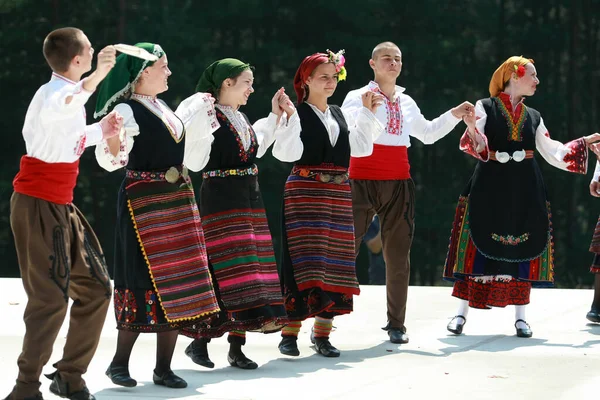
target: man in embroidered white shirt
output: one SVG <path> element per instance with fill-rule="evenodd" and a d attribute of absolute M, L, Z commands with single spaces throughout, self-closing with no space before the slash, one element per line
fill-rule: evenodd
<path fill-rule="evenodd" d="M 50 391 L 59 396 L 77 400 L 94 400 L 82 378 L 97 347 L 112 291 L 102 250 L 93 231 L 81 213 L 72 203 L 78 172 L 79 159 L 85 148 L 118 134 L 122 126 L 122 118 L 116 113 L 111 113 L 98 123 L 86 127 L 84 104 L 115 64 L 115 49 L 110 46 L 99 52 L 97 70 L 81 81 L 81 76 L 90 71 L 94 50 L 83 32 L 75 28 L 61 28 L 50 33 L 44 41 L 43 53 L 53 72 L 51 80 L 40 88 L 33 97 L 26 115 L 23 130 L 27 154 L 21 158 L 20 170 L 13 182 L 14 192 L 11 198 L 11 212 L 10 219 L 23 283 L 28 300 L 24 315 L 26 330 L 21 354 L 18 360 L 19 372 L 15 387 L 6 399 L 11 400 L 42 400 L 39 379 L 42 369 L 50 357 L 55 340 L 66 315 L 69 298 L 73 299 L 70 315 L 70 323 L 62 359 L 55 364 L 56 372 L 46 376 L 52 380 Z"/>
<path fill-rule="evenodd" d="M 351 157 L 349 172 L 352 188 L 356 246 L 357 254 L 361 242 L 374 215 L 379 214 L 384 257 L 386 266 L 387 307 L 388 324 L 385 328 L 392 343 L 407 343 L 409 339 L 406 333 L 405 318 L 410 269 L 409 253 L 414 234 L 415 195 L 413 182 L 410 176 L 410 168 L 407 151 L 410 146 L 410 135 L 427 144 L 432 144 L 446 135 L 460 122 L 463 116 L 469 115 L 475 110 L 471 103 L 465 102 L 429 122 L 423 115 L 414 100 L 404 93 L 405 89 L 396 85 L 402 66 L 402 52 L 393 42 L 385 42 L 375 46 L 369 63 L 374 72 L 374 80 L 362 88 L 349 92 L 342 106 L 343 111 L 355 114 L 361 109 L 360 95 L 369 90 L 384 95 L 384 104 L 375 113 L 378 120 L 386 126 L 386 131 L 375 140 L 372 156 L 364 157 Z"/>

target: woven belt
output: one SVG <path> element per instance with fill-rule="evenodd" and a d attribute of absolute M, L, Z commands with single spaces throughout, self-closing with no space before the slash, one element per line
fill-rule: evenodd
<path fill-rule="evenodd" d="M 520 150 L 515 152 L 511 155 L 506 152 L 502 152 L 490 151 L 490 159 L 502 163 L 506 163 L 511 160 L 516 162 L 520 162 L 526 159 L 530 159 L 534 157 L 534 150 Z"/>
<path fill-rule="evenodd" d="M 292 170 L 292 174 L 302 177 L 308 178 L 312 178 L 318 181 L 325 183 L 333 183 L 340 184 L 348 181 L 349 177 L 349 173 L 335 174 L 324 173 L 318 172 L 314 172 L 308 169 L 302 168 L 295 168 Z"/>
<path fill-rule="evenodd" d="M 154 172 L 142 171 L 126 170 L 126 177 L 131 179 L 151 181 L 166 181 L 170 183 L 174 183 L 178 181 L 180 177 L 187 179 L 189 176 L 188 169 L 185 167 L 171 167 L 165 172 Z"/>
<path fill-rule="evenodd" d="M 230 176 L 239 176 L 258 175 L 258 169 L 256 165 L 252 165 L 251 167 L 244 169 L 233 169 L 215 170 L 203 172 L 202 176 L 204 179 L 217 177 L 222 178 Z"/>

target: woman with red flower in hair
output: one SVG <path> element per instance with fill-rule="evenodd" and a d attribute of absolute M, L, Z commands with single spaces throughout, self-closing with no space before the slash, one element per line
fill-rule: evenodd
<path fill-rule="evenodd" d="M 600 139 L 600 134 L 583 137 L 565 144 L 551 139 L 539 112 L 524 104 L 525 97 L 533 96 L 539 82 L 533 60 L 518 56 L 508 58 L 494 73 L 489 86 L 490 98 L 477 101 L 474 115 L 463 118 L 468 128 L 460 142 L 460 149 L 479 160 L 474 172 L 458 202 L 444 272 L 444 279 L 454 281 L 453 296 L 460 299 L 458 311 L 446 328 L 454 334 L 461 334 L 470 307 L 482 309 L 515 305 L 515 328 L 518 337 L 532 337 L 532 331 L 525 318 L 525 307 L 530 301 L 531 287 L 552 287 L 554 276 L 554 246 L 550 207 L 540 169 L 534 157 L 536 149 L 551 166 L 571 172 L 585 174 L 587 170 L 587 146 Z"/>
<path fill-rule="evenodd" d="M 282 354 L 298 356 L 297 338 L 303 319 L 316 317 L 311 338 L 318 353 L 326 357 L 338 357 L 341 353 L 328 341 L 334 316 L 349 313 L 353 310 L 353 295 L 360 294 L 355 268 L 354 233 L 350 186 L 348 176 L 350 156 L 360 157 L 372 154 L 374 140 L 385 130 L 373 113 L 383 100 L 381 95 L 368 91 L 362 97 L 363 107 L 354 119 L 335 106 L 328 104 L 328 98 L 333 95 L 339 81 L 345 78 L 343 50 L 337 53 L 328 51 L 305 57 L 294 78 L 294 87 L 298 100 L 297 110 L 288 100 L 282 107 L 287 115 L 286 130 L 277 134 L 272 154 L 281 161 L 295 163 L 284 190 L 281 280 L 285 304 L 290 324 L 283 328 L 279 349 Z"/>

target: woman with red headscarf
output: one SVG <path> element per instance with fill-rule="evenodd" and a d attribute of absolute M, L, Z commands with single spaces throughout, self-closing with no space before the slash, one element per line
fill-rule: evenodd
<path fill-rule="evenodd" d="M 454 282 L 453 296 L 460 299 L 458 312 L 446 328 L 454 334 L 461 334 L 470 307 L 483 309 L 515 305 L 515 328 L 518 337 L 532 337 L 532 331 L 525 317 L 525 307 L 530 301 L 531 288 L 553 286 L 554 248 L 550 208 L 540 169 L 534 157 L 535 149 L 551 166 L 571 172 L 585 174 L 587 170 L 587 145 L 600 139 L 599 133 L 563 144 L 551 139 L 539 112 L 525 105 L 523 98 L 534 95 L 539 81 L 533 60 L 521 57 L 510 57 L 493 73 L 489 88 L 491 97 L 476 102 L 475 115 L 463 118 L 468 127 L 460 142 L 460 149 L 480 160 L 458 203 L 443 277 Z"/>
<path fill-rule="evenodd" d="M 311 339 L 318 353 L 328 357 L 338 357 L 341 353 L 328 341 L 334 316 L 352 312 L 354 295 L 360 294 L 355 269 L 354 233 L 348 169 L 350 156 L 360 157 L 372 154 L 373 142 L 384 129 L 373 114 L 382 100 L 380 95 L 368 91 L 362 96 L 363 108 L 355 120 L 344 113 L 339 106 L 327 105 L 328 98 L 333 95 L 339 81 L 345 78 L 343 50 L 337 53 L 330 52 L 312 54 L 304 59 L 295 75 L 294 86 L 298 99 L 297 110 L 289 101 L 283 106 L 288 118 L 286 132 L 278 133 L 272 154 L 280 160 L 295 163 L 284 190 L 283 235 L 281 277 L 285 306 L 291 323 L 283 329 L 279 349 L 282 354 L 298 356 L 297 337 L 303 320 L 315 316 Z"/>

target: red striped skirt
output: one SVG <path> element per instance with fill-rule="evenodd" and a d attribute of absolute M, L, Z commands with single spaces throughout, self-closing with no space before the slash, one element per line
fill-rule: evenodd
<path fill-rule="evenodd" d="M 284 194 L 284 214 L 288 248 L 296 284 L 300 291 L 316 287 L 328 291 L 357 296 L 360 292 L 355 269 L 355 242 L 351 191 L 348 179 L 332 179 L 346 174 L 347 169 L 340 167 L 302 167 L 296 166 L 286 182 Z M 314 176 L 301 176 L 299 170 L 309 170 Z M 331 180 L 323 183 L 323 176 L 329 176 Z"/>

